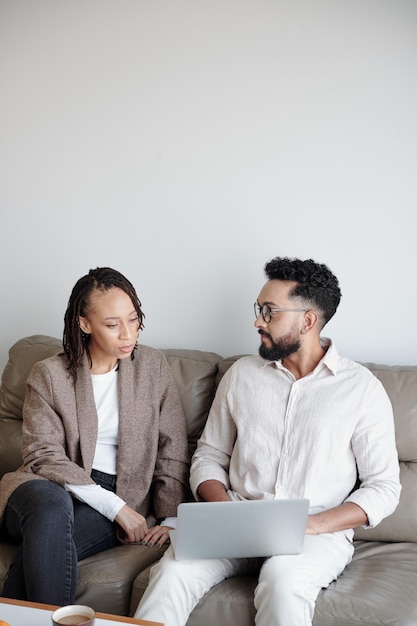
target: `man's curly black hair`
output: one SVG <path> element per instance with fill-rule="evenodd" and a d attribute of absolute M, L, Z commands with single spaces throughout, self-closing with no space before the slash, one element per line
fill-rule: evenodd
<path fill-rule="evenodd" d="M 338 280 L 326 265 L 318 263 L 311 259 L 303 260 L 285 257 L 276 257 L 265 264 L 265 273 L 269 280 L 293 281 L 297 283 L 289 294 L 290 300 L 296 300 L 298 305 L 315 310 L 319 315 L 322 327 L 331 319 L 336 311 L 341 299 L 341 292 Z"/>

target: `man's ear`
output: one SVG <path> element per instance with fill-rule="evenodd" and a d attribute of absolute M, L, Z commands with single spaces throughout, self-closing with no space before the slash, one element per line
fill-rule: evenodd
<path fill-rule="evenodd" d="M 78 321 L 81 331 L 87 334 L 90 334 L 91 331 L 87 318 L 83 317 L 84 316 L 79 316 Z"/>
<path fill-rule="evenodd" d="M 302 331 L 303 334 L 311 330 L 318 324 L 319 318 L 317 313 L 313 310 L 309 310 L 304 313 L 304 319 Z"/>

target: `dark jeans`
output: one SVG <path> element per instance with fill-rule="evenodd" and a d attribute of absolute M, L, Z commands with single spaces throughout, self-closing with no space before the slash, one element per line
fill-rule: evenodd
<path fill-rule="evenodd" d="M 77 561 L 117 545 L 116 525 L 86 504 L 75 499 L 61 486 L 49 480 L 31 480 L 17 487 L 9 499 L 5 513 L 4 526 L 10 538 L 19 546 L 8 572 L 1 595 L 5 597 L 57 605 L 74 604 L 77 583 Z M 93 471 L 93 479 L 107 489 L 115 490 L 115 478 L 102 473 Z"/>

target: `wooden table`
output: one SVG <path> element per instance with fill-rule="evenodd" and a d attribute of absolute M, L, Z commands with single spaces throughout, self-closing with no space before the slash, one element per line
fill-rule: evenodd
<path fill-rule="evenodd" d="M 0 598 L 0 619 L 9 622 L 11 626 L 51 626 L 51 614 L 58 606 L 21 601 L 4 598 Z M 164 626 L 162 623 L 136 619 L 127 617 L 107 614 L 98 612 L 96 615 L 96 626 L 111 626 L 117 624 L 120 626 L 136 625 L 145 626 Z"/>

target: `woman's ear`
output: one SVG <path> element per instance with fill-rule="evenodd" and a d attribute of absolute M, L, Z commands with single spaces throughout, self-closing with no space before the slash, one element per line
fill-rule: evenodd
<path fill-rule="evenodd" d="M 87 334 L 90 334 L 91 331 L 90 328 L 88 321 L 85 317 L 79 316 L 78 321 L 81 331 Z"/>

